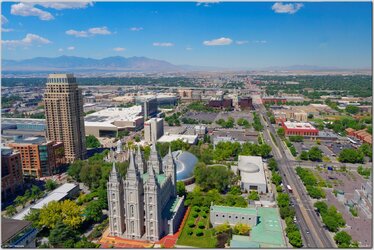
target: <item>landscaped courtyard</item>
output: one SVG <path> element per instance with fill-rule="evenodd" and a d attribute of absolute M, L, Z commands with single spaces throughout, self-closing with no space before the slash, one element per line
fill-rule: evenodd
<path fill-rule="evenodd" d="M 217 241 L 216 237 L 214 233 L 214 229 L 210 227 L 209 216 L 209 207 L 201 207 L 194 206 L 190 211 L 186 222 L 179 238 L 177 242 L 178 245 L 189 246 L 204 248 L 215 248 Z"/>

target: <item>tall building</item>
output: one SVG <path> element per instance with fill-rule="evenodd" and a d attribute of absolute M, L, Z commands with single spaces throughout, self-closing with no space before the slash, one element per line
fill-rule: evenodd
<path fill-rule="evenodd" d="M 84 159 L 86 156 L 86 147 L 84 122 L 83 101 L 82 93 L 76 82 L 76 78 L 71 74 L 50 74 L 48 78 L 44 100 L 47 129 L 47 139 L 54 141 L 62 141 L 64 144 L 66 161 L 71 162 L 77 159 Z"/>
<path fill-rule="evenodd" d="M 107 185 L 109 214 L 109 221 L 110 235 L 130 239 L 141 239 L 154 242 L 168 234 L 173 234 L 177 231 L 183 217 L 184 211 L 184 198 L 177 196 L 176 189 L 176 166 L 172 155 L 170 149 L 166 161 L 162 162 L 156 150 L 155 144 L 153 144 L 151 150 L 149 161 L 145 162 L 139 147 L 135 156 L 130 150 L 129 155 L 130 164 L 124 179 L 119 175 L 114 162 Z"/>
<path fill-rule="evenodd" d="M 1 197 L 5 200 L 10 197 L 15 195 L 18 192 L 22 190 L 23 186 L 23 179 L 22 172 L 21 157 L 20 153 L 11 149 L 12 148 L 4 147 L 1 150 Z"/>
<path fill-rule="evenodd" d="M 50 176 L 59 172 L 59 167 L 65 163 L 64 150 L 64 146 L 62 142 L 46 141 L 44 137 L 28 137 L 24 139 L 16 139 L 15 142 L 9 143 L 8 146 L 19 151 L 21 155 L 22 167 L 22 171 L 24 176 L 30 176 L 38 178 L 43 177 Z"/>
<path fill-rule="evenodd" d="M 145 122 L 144 125 L 144 137 L 146 142 L 150 143 L 154 140 L 156 140 L 160 138 L 160 137 L 164 135 L 164 128 L 163 119 L 161 118 L 151 118 L 151 119 Z"/>
<path fill-rule="evenodd" d="M 142 108 L 144 119 L 145 120 L 146 120 L 152 117 L 156 116 L 158 109 L 158 105 L 157 98 L 155 97 L 151 98 L 147 98 L 143 103 Z"/>

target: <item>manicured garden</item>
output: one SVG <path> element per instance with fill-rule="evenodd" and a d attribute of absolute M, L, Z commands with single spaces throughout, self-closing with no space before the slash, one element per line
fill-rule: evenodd
<path fill-rule="evenodd" d="M 190 211 L 187 219 L 179 238 L 177 242 L 178 245 L 190 246 L 204 248 L 216 248 L 217 240 L 214 231 L 214 229 L 210 227 L 209 218 L 209 207 L 202 207 L 194 206 Z"/>

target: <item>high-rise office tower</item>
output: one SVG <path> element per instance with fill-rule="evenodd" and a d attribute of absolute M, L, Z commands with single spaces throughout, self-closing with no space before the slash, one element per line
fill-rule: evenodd
<path fill-rule="evenodd" d="M 47 81 L 46 90 L 44 99 L 47 128 L 47 136 L 48 140 L 57 141 L 61 141 L 64 143 L 65 155 L 67 161 L 72 162 L 77 159 L 84 159 L 86 156 L 86 147 L 84 122 L 83 101 L 82 93 L 77 84 L 76 79 L 73 74 L 50 74 Z"/>

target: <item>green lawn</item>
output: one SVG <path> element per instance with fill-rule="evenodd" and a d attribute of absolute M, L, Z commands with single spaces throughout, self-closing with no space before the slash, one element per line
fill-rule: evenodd
<path fill-rule="evenodd" d="M 205 248 L 215 248 L 217 240 L 215 235 L 214 234 L 214 230 L 211 228 L 209 228 L 209 212 L 206 219 L 201 216 L 201 212 L 199 212 L 199 216 L 197 218 L 193 218 L 192 215 L 193 211 L 191 208 L 191 210 L 182 231 L 177 242 L 178 245 L 190 246 L 194 247 Z M 201 236 L 196 236 L 195 231 L 198 227 L 197 225 L 200 221 L 204 222 L 205 226 L 205 229 L 203 229 L 204 234 Z M 188 221 L 189 221 L 194 219 L 195 223 L 195 227 L 193 228 L 192 229 L 194 233 L 192 235 L 188 235 L 187 232 L 190 228 L 188 225 Z"/>

